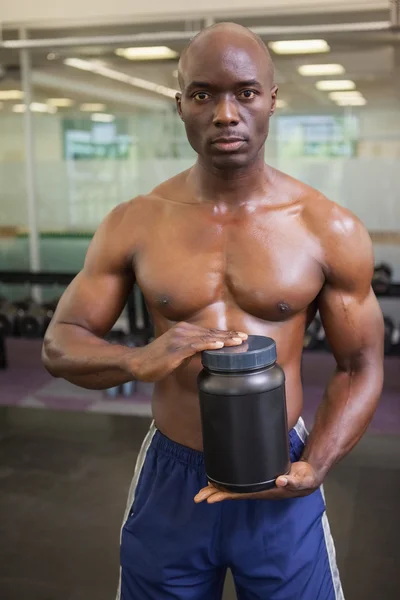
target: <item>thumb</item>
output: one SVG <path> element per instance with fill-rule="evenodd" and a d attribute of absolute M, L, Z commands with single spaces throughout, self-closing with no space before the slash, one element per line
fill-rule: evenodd
<path fill-rule="evenodd" d="M 277 487 L 285 487 L 287 486 L 289 482 L 288 477 L 284 476 L 280 476 L 276 479 L 275 483 Z"/>

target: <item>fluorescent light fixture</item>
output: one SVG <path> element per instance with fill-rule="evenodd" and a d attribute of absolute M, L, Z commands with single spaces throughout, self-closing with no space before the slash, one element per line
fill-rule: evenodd
<path fill-rule="evenodd" d="M 171 98 L 175 98 L 177 90 L 146 80 L 136 77 L 131 76 L 125 73 L 109 68 L 103 62 L 93 60 L 89 61 L 75 58 L 69 58 L 64 60 L 64 64 L 68 66 L 97 74 L 108 78 L 117 81 L 142 89 L 163 95 Z"/>
<path fill-rule="evenodd" d="M 336 100 L 336 104 L 339 106 L 363 106 L 367 104 L 367 100 L 363 97 L 355 97 L 351 98 L 345 99 L 340 99 Z"/>
<path fill-rule="evenodd" d="M 267 45 L 277 54 L 302 54 L 325 53 L 330 51 L 330 47 L 326 41 L 319 39 L 312 39 L 308 40 L 297 40 L 279 41 L 271 42 Z"/>
<path fill-rule="evenodd" d="M 338 91 L 332 92 L 329 94 L 329 98 L 335 101 L 344 99 L 355 98 L 363 98 L 363 96 L 359 91 L 355 90 L 351 91 Z"/>
<path fill-rule="evenodd" d="M 299 74 L 303 76 L 327 76 L 340 75 L 344 74 L 345 70 L 343 66 L 339 64 L 308 64 L 306 65 L 301 65 L 298 69 Z"/>
<path fill-rule="evenodd" d="M 86 112 L 101 112 L 105 110 L 106 109 L 106 105 L 102 103 L 84 103 L 80 105 L 80 110 Z"/>
<path fill-rule="evenodd" d="M 30 109 L 32 112 L 45 113 L 49 113 L 53 114 L 57 112 L 57 108 L 44 103 L 32 102 L 30 105 Z M 12 107 L 12 111 L 16 113 L 24 113 L 26 108 L 25 104 L 17 104 Z"/>
<path fill-rule="evenodd" d="M 74 104 L 73 100 L 72 100 L 68 98 L 49 98 L 48 100 L 47 98 L 47 103 L 53 106 L 60 107 L 60 108 L 69 107 L 73 105 Z"/>
<path fill-rule="evenodd" d="M 19 90 L 0 90 L 0 100 L 18 100 L 22 99 L 23 95 L 23 92 Z"/>
<path fill-rule="evenodd" d="M 321 91 L 342 91 L 355 90 L 356 86 L 355 82 L 350 80 L 321 80 L 316 83 L 316 88 Z"/>
<path fill-rule="evenodd" d="M 178 53 L 169 48 L 165 46 L 153 46 L 149 47 L 140 47 L 120 48 L 115 50 L 115 54 L 121 57 L 125 58 L 129 60 L 149 60 L 172 59 L 177 58 Z"/>
<path fill-rule="evenodd" d="M 112 122 L 115 120 L 115 116 L 110 114 L 102 113 L 95 113 L 91 115 L 91 120 L 95 122 L 99 122 L 108 123 Z"/>
<path fill-rule="evenodd" d="M 276 102 L 276 106 L 278 109 L 282 108 L 286 108 L 288 106 L 288 102 L 286 100 L 278 98 Z"/>

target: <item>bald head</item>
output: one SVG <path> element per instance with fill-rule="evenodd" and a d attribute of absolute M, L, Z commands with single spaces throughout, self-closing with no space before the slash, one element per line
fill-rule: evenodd
<path fill-rule="evenodd" d="M 273 84 L 274 80 L 274 69 L 271 57 L 268 49 L 260 37 L 247 28 L 235 23 L 226 22 L 216 24 L 201 30 L 189 43 L 182 52 L 179 63 L 178 69 L 178 73 L 180 88 L 183 89 L 185 85 L 185 71 L 192 59 L 201 60 L 202 51 L 209 49 L 210 45 L 215 46 L 229 46 L 241 50 L 252 46 L 258 51 L 259 57 L 263 62 L 265 70 Z"/>

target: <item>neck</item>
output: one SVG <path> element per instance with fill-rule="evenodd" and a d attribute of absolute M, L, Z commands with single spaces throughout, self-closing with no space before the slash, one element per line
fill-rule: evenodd
<path fill-rule="evenodd" d="M 201 202 L 207 202 L 217 204 L 221 203 L 234 205 L 242 203 L 260 195 L 266 188 L 268 181 L 267 167 L 262 153 L 251 165 L 241 169 L 219 169 L 214 166 L 206 164 L 199 158 L 194 166 L 191 170 L 189 176 L 194 187 L 195 195 Z"/>

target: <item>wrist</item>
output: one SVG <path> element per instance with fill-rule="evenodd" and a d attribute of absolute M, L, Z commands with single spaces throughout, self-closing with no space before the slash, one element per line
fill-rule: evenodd
<path fill-rule="evenodd" d="M 303 455 L 298 461 L 306 462 L 312 469 L 318 486 L 322 484 L 329 470 L 328 466 L 324 464 L 320 464 L 316 461 L 315 461 L 309 456 Z"/>
<path fill-rule="evenodd" d="M 141 380 L 142 366 L 143 362 L 142 357 L 143 352 L 143 348 L 129 348 L 124 354 L 122 358 L 121 365 L 124 372 L 129 378 L 129 380 Z"/>

